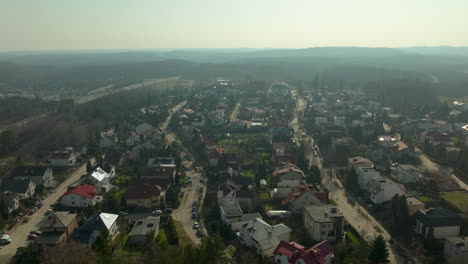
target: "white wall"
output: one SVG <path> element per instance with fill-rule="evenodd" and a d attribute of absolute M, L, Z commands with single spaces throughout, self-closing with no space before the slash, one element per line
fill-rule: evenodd
<path fill-rule="evenodd" d="M 94 205 L 94 200 L 88 197 L 81 196 L 72 193 L 62 197 L 60 203 L 61 205 L 69 207 L 82 207 L 84 208 L 89 206 L 90 205 Z"/>

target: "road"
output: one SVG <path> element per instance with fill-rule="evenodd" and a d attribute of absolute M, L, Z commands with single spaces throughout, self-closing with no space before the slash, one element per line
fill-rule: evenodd
<path fill-rule="evenodd" d="M 32 215 L 30 220 L 26 223 L 20 223 L 15 226 L 8 234 L 12 237 L 12 242 L 4 247 L 0 250 L 0 263 L 9 263 L 10 259 L 15 255 L 17 248 L 27 246 L 26 238 L 30 231 L 38 229 L 38 225 L 43 219 L 47 209 L 59 199 L 62 194 L 66 192 L 68 186 L 76 182 L 84 174 L 86 174 L 86 162 L 83 165 L 73 172 L 71 176 L 70 176 L 56 188 L 54 192 L 47 196 L 43 201 L 43 206 L 37 212 Z"/>
<path fill-rule="evenodd" d="M 388 242 L 391 238 L 390 234 L 386 231 L 384 227 L 369 214 L 366 209 L 357 204 L 353 205 L 349 203 L 343 185 L 336 176 L 333 169 L 331 170 L 323 169 L 320 157 L 316 157 L 313 152 L 314 139 L 309 135 L 304 133 L 305 131 L 301 128 L 300 120 L 304 112 L 306 106 L 306 102 L 295 94 L 293 89 L 292 93 L 295 98 L 296 96 L 296 107 L 293 119 L 290 123 L 290 125 L 295 131 L 296 143 L 300 137 L 305 145 L 305 155 L 308 160 L 310 165 L 315 165 L 321 170 L 322 178 L 322 185 L 328 189 L 330 198 L 336 202 L 339 209 L 349 224 L 355 228 L 364 239 L 369 242 L 373 240 L 379 234 L 383 236 L 389 247 L 389 259 L 391 263 L 403 263 L 403 260 L 398 255 L 392 246 Z"/>
<path fill-rule="evenodd" d="M 194 170 L 193 156 L 184 148 L 184 152 L 191 157 L 191 161 L 187 160 L 182 157 L 182 165 L 186 170 L 186 176 L 192 178 L 192 185 L 181 189 L 184 194 L 181 203 L 177 209 L 173 212 L 172 216 L 175 221 L 179 221 L 183 226 L 186 233 L 190 237 L 194 244 L 200 244 L 201 240 L 200 238 L 196 236 L 196 232 L 193 228 L 193 223 L 198 220 L 191 220 L 192 212 L 192 206 L 195 201 L 198 203 L 198 212 L 200 212 L 203 204 L 202 202 L 206 193 L 206 186 L 202 180 L 202 173 Z M 180 110 L 186 103 L 186 101 L 184 101 L 170 109 L 170 114 L 159 128 L 166 134 L 165 140 L 167 144 L 171 144 L 175 142 L 181 143 L 175 134 L 167 130 L 167 128 L 172 118 L 173 114 Z M 202 221 L 199 221 L 200 227 L 205 235 L 207 233 Z"/>

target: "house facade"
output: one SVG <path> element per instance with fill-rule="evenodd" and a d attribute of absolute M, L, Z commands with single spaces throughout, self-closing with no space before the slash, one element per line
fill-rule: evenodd
<path fill-rule="evenodd" d="M 100 213 L 91 218 L 83 225 L 77 229 L 73 232 L 72 239 L 81 247 L 86 247 L 90 248 L 94 243 L 99 235 L 105 230 L 108 232 L 110 241 L 114 238 L 118 230 L 117 220 L 119 216 L 115 214 L 105 213 Z"/>
<path fill-rule="evenodd" d="M 160 206 L 163 201 L 165 197 L 165 193 L 160 186 L 148 183 L 141 182 L 131 186 L 126 190 L 125 197 L 127 207 L 132 208 L 140 207 L 141 208 L 154 208 Z"/>
<path fill-rule="evenodd" d="M 53 167 L 67 167 L 72 166 L 76 164 L 77 156 L 75 152 L 72 149 L 68 150 L 62 150 L 53 152 L 49 158 L 49 164 Z"/>
<path fill-rule="evenodd" d="M 332 241 L 340 240 L 343 235 L 344 218 L 340 211 L 333 205 L 326 204 L 324 205 L 314 206 L 310 206 L 304 207 L 303 220 L 303 224 L 312 240 L 319 241 L 325 240 Z"/>
<path fill-rule="evenodd" d="M 74 231 L 78 227 L 77 218 L 77 214 L 73 214 L 69 212 L 63 211 L 57 211 L 47 216 L 45 220 L 40 224 L 39 228 L 43 232 L 39 239 L 38 244 L 50 246 L 55 245 L 60 245 L 66 243 L 71 237 Z"/>
<path fill-rule="evenodd" d="M 412 183 L 419 182 L 421 177 L 421 173 L 420 173 L 419 169 L 412 165 L 398 165 L 397 168 L 395 177 L 398 182 L 407 183 Z"/>
<path fill-rule="evenodd" d="M 429 208 L 431 209 L 421 210 L 415 213 L 416 224 L 415 228 L 415 232 L 427 238 L 430 232 L 432 232 L 434 237 L 439 239 L 444 238 L 452 237 L 456 237 L 459 235 L 461 222 L 461 217 L 457 214 L 444 209 L 438 208 Z"/>
<path fill-rule="evenodd" d="M 19 166 L 14 169 L 13 173 L 13 177 L 16 179 L 30 179 L 35 185 L 39 186 L 41 185 L 48 186 L 52 183 L 53 179 L 53 173 L 51 168 L 46 166 Z"/>
<path fill-rule="evenodd" d="M 379 179 L 372 179 L 369 183 L 370 197 L 371 201 L 375 204 L 380 204 L 384 202 L 389 201 L 396 195 L 405 195 L 405 191 L 402 186 L 388 179 L 382 177 Z"/>
<path fill-rule="evenodd" d="M 60 200 L 60 204 L 66 207 L 73 207 L 86 208 L 91 205 L 92 206 L 96 205 L 97 199 L 96 195 L 97 193 L 97 188 L 94 186 L 86 184 L 82 184 L 72 187 L 71 185 L 66 192 L 61 196 Z"/>
<path fill-rule="evenodd" d="M 261 219 L 260 218 L 256 218 L 245 223 L 240 226 L 240 230 L 236 234 L 241 243 L 247 246 L 255 249 L 258 254 L 264 255 L 268 257 L 273 255 L 274 250 L 280 242 L 282 240 L 286 241 L 290 241 L 290 234 L 292 230 L 288 227 L 283 224 L 272 226 Z"/>
<path fill-rule="evenodd" d="M 4 193 L 6 192 L 10 192 L 16 194 L 19 198 L 20 199 L 26 199 L 31 197 L 35 194 L 36 184 L 29 179 L 27 178 L 15 178 L 13 179 L 9 179 L 5 180 L 1 183 L 0 192 Z"/>

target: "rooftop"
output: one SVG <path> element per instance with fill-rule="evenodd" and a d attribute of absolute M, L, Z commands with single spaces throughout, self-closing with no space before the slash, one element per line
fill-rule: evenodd
<path fill-rule="evenodd" d="M 325 223 L 326 222 L 334 222 L 333 218 L 337 217 L 341 217 L 343 216 L 336 206 L 329 204 L 325 204 L 321 205 L 315 206 L 310 206 L 304 207 L 304 209 L 312 218 L 315 222 Z"/>
<path fill-rule="evenodd" d="M 158 229 L 159 225 L 159 218 L 155 217 L 148 217 L 142 220 L 138 220 L 135 224 L 130 233 L 130 237 L 132 236 L 141 235 L 145 235 L 151 232 L 151 231 L 155 231 Z"/>

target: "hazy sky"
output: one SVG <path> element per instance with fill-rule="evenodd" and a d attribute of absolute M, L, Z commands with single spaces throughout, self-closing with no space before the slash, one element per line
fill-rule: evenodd
<path fill-rule="evenodd" d="M 468 46 L 468 0 L 166 0 L 0 0 L 0 50 L 103 49 L 182 48 L 299 48 L 319 46 L 384 46 L 388 47 L 449 45 L 454 46 Z"/>

